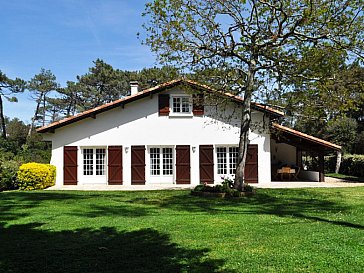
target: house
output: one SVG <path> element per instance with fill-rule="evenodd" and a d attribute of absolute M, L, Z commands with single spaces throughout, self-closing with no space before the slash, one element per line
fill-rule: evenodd
<path fill-rule="evenodd" d="M 52 154 L 51 163 L 57 167 L 56 185 L 81 185 L 94 184 L 117 185 L 151 185 L 155 184 L 176 185 L 183 184 L 196 185 L 200 183 L 220 183 L 223 177 L 233 177 L 235 171 L 238 148 L 240 124 L 239 111 L 243 99 L 228 93 L 221 92 L 192 81 L 178 79 L 139 92 L 137 84 L 131 84 L 131 95 L 48 125 L 39 129 L 44 139 L 52 142 Z M 282 164 L 299 166 L 300 178 L 323 182 L 323 156 L 326 151 L 339 151 L 341 147 L 331 143 L 280 125 L 279 120 L 283 115 L 281 111 L 256 103 L 252 103 L 252 122 L 246 167 L 246 182 L 251 183 L 266 184 L 277 178 L 277 172 Z M 307 163 L 318 162 L 316 169 L 311 170 L 303 165 Z M 306 158 L 314 153 L 310 160 Z"/>

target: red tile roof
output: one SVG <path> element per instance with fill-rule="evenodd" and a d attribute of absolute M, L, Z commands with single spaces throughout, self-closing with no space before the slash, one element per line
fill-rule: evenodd
<path fill-rule="evenodd" d="M 98 114 L 117 107 L 122 106 L 126 104 L 137 100 L 173 87 L 180 84 L 186 84 L 196 88 L 198 88 L 208 92 L 224 96 L 238 102 L 243 102 L 243 98 L 240 97 L 227 92 L 218 91 L 206 85 L 200 84 L 190 80 L 180 79 L 176 79 L 139 92 L 136 94 L 128 96 L 112 102 L 108 103 L 67 118 L 60 120 L 38 129 L 36 131 L 40 133 L 51 132 L 58 128 L 62 127 L 89 117 L 94 117 Z M 252 102 L 252 108 L 265 112 L 275 117 L 280 117 L 284 115 L 284 113 L 270 107 L 257 103 Z"/>
<path fill-rule="evenodd" d="M 280 125 L 276 123 L 272 123 L 272 126 L 273 128 L 278 130 L 298 137 L 315 143 L 338 151 L 341 151 L 342 147 L 325 140 L 309 135 L 293 129 Z"/>

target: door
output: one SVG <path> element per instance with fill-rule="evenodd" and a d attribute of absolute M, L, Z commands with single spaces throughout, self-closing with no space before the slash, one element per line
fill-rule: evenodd
<path fill-rule="evenodd" d="M 190 146 L 188 145 L 177 145 L 176 148 L 176 184 L 189 184 L 191 183 L 190 178 Z"/>
<path fill-rule="evenodd" d="M 122 146 L 109 146 L 108 149 L 108 184 L 111 185 L 122 185 L 123 179 L 123 175 L 122 150 Z"/>
<path fill-rule="evenodd" d="M 249 146 L 248 144 L 248 149 L 247 153 L 245 169 L 245 183 L 251 184 L 252 183 L 258 183 L 258 145 L 256 144 L 250 144 Z"/>
<path fill-rule="evenodd" d="M 145 146 L 131 146 L 131 184 L 134 185 L 145 185 Z"/>
<path fill-rule="evenodd" d="M 77 185 L 77 165 L 78 167 L 77 160 L 77 146 L 64 146 L 64 185 Z"/>
<path fill-rule="evenodd" d="M 199 154 L 200 174 L 200 183 L 204 183 L 213 184 L 214 180 L 214 170 L 213 149 L 213 145 L 200 145 L 199 148 Z"/>

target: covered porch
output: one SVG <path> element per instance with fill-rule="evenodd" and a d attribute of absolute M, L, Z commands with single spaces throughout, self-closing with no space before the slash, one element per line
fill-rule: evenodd
<path fill-rule="evenodd" d="M 271 159 L 272 181 L 304 181 L 325 182 L 324 160 L 324 156 L 329 153 L 336 152 L 341 153 L 341 146 L 332 143 L 303 133 L 281 125 L 273 123 L 271 127 L 271 141 L 270 145 L 271 149 Z"/>

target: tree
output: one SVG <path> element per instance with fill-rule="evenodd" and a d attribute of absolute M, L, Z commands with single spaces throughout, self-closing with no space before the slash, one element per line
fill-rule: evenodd
<path fill-rule="evenodd" d="M 1 137 L 5 139 L 6 139 L 7 136 L 6 129 L 4 113 L 3 104 L 3 100 L 4 98 L 9 101 L 12 102 L 17 102 L 17 97 L 13 96 L 12 95 L 23 92 L 24 91 L 25 83 L 22 79 L 18 78 L 14 80 L 9 78 L 0 70 L 0 117 Z"/>
<path fill-rule="evenodd" d="M 233 70 L 239 77 L 232 83 L 235 93 L 244 97 L 244 101 L 241 111 L 241 122 L 239 146 L 239 153 L 234 186 L 241 190 L 244 185 L 244 172 L 251 118 L 251 102 L 253 95 L 260 92 L 267 94 L 276 89 L 280 82 L 286 77 L 297 77 L 296 70 L 292 69 L 292 64 L 299 63 L 304 51 L 323 44 L 327 47 L 348 50 L 354 54 L 363 56 L 363 7 L 362 0 L 345 1 L 323 0 L 233 0 L 229 1 L 219 0 L 210 1 L 200 0 L 156 0 L 146 5 L 145 15 L 149 20 L 144 26 L 147 32 L 147 36 L 144 41 L 158 54 L 159 60 L 163 63 L 171 63 L 188 70 L 203 69 L 207 67 L 225 70 Z"/>
<path fill-rule="evenodd" d="M 36 101 L 36 108 L 34 112 L 34 116 L 32 117 L 31 122 L 28 133 L 28 137 L 32 134 L 35 124 L 40 121 L 40 125 L 44 126 L 46 122 L 46 118 L 47 100 L 48 96 L 52 91 L 56 91 L 59 87 L 59 85 L 56 81 L 56 76 L 49 70 L 45 70 L 43 67 L 38 75 L 37 73 L 29 82 L 27 87 L 32 94 L 32 98 Z"/>
<path fill-rule="evenodd" d="M 96 66 L 89 68 L 89 73 L 81 76 L 77 76 L 78 84 L 81 94 L 80 100 L 82 101 L 82 105 L 79 105 L 82 111 L 113 101 L 120 98 L 128 93 L 129 89 L 129 83 L 122 78 L 126 76 L 120 70 L 116 69 L 116 70 L 110 65 L 106 63 L 101 59 L 97 59 L 94 63 Z"/>

